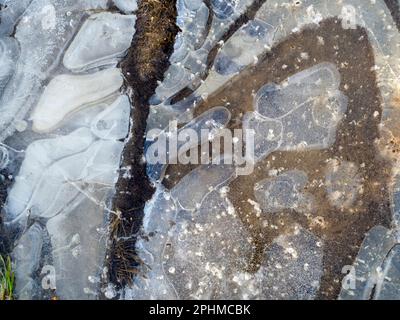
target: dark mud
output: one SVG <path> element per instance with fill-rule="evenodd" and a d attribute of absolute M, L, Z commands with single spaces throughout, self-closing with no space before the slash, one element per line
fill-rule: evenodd
<path fill-rule="evenodd" d="M 340 291 L 343 266 L 352 264 L 367 231 L 378 224 L 390 227 L 391 213 L 389 201 L 389 189 L 391 165 L 379 155 L 376 145 L 379 134 L 380 117 L 372 116 L 377 110 L 381 115 L 382 103 L 373 68 L 375 64 L 373 51 L 365 30 L 360 28 L 353 30 L 344 30 L 341 26 L 341 21 L 330 19 L 320 24 L 319 28 L 305 30 L 290 36 L 274 48 L 256 66 L 248 68 L 223 88 L 198 106 L 195 113 L 198 115 L 215 106 L 226 106 L 233 114 L 230 129 L 240 128 L 243 114 L 253 110 L 253 91 L 257 92 L 260 87 L 269 82 L 279 83 L 294 74 L 322 62 L 333 62 L 341 73 L 341 89 L 349 98 L 348 112 L 338 128 L 335 144 L 327 150 L 298 152 L 275 152 L 258 164 L 252 175 L 240 177 L 231 183 L 229 196 L 243 222 L 252 234 L 257 248 L 257 253 L 252 262 L 252 271 L 256 271 L 263 260 L 265 249 L 277 235 L 284 233 L 298 223 L 324 240 L 324 273 L 318 299 L 335 299 Z M 253 185 L 268 176 L 268 172 L 273 169 L 285 170 L 298 169 L 307 172 L 310 183 L 305 189 L 315 197 L 315 208 L 313 214 L 303 214 L 292 211 L 283 212 L 279 214 L 258 214 L 248 200 L 255 201 Z M 364 192 L 357 199 L 352 208 L 339 210 L 330 205 L 325 188 L 319 185 L 324 182 L 327 159 L 336 159 L 340 162 L 348 161 L 357 165 Z M 172 187 L 193 168 L 178 165 L 169 167 L 167 171 L 168 181 L 163 181 L 168 187 Z M 299 59 L 302 52 L 309 53 L 309 60 Z M 318 37 L 323 37 L 325 45 L 319 44 Z"/>
<path fill-rule="evenodd" d="M 121 64 L 127 88 L 132 91 L 130 96 L 133 103 L 131 113 L 132 125 L 130 129 L 130 139 L 127 143 L 123 155 L 120 176 L 116 187 L 117 191 L 113 203 L 113 210 L 116 214 L 111 217 L 111 243 L 107 258 L 109 267 L 109 280 L 120 288 L 131 282 L 139 263 L 135 251 L 136 236 L 142 224 L 144 205 L 151 197 L 154 191 L 146 173 L 146 165 L 143 159 L 147 117 L 149 113 L 149 99 L 154 93 L 157 86 L 157 81 L 161 81 L 169 65 L 169 57 L 172 53 L 174 42 L 178 29 L 175 23 L 177 15 L 175 1 L 151 0 L 141 0 L 137 14 L 136 31 L 131 47 L 126 58 Z M 129 177 L 124 176 L 127 172 Z"/>

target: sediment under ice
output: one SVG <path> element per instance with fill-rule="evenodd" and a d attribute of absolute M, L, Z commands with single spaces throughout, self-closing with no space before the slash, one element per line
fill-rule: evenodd
<path fill-rule="evenodd" d="M 139 274 L 133 287 L 125 290 L 125 298 L 132 299 L 279 299 L 285 298 L 294 299 L 311 299 L 315 297 L 322 273 L 322 241 L 297 225 L 291 233 L 278 237 L 267 250 L 264 262 L 257 273 L 253 274 L 246 272 L 248 262 L 254 253 L 254 245 L 251 237 L 245 229 L 221 186 L 207 195 L 195 211 L 181 210 L 176 204 L 174 196 L 164 190 L 160 190 L 148 208 L 144 224 L 144 230 L 148 236 L 139 242 L 137 247 L 140 255 L 144 260 L 143 275 Z M 274 281 L 278 278 L 279 282 Z"/>
<path fill-rule="evenodd" d="M 262 209 L 269 213 L 273 213 L 282 212 L 283 210 L 290 209 L 300 212 L 310 212 L 313 201 L 312 200 L 312 196 L 303 190 L 309 180 L 307 176 L 304 172 L 293 170 L 295 171 L 289 171 L 274 177 L 260 181 L 254 187 L 255 198 Z"/>

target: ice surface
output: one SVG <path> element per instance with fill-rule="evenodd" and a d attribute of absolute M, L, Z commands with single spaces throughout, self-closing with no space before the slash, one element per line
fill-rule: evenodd
<path fill-rule="evenodd" d="M 117 140 L 126 138 L 127 134 L 129 130 L 130 122 L 130 114 L 131 104 L 128 96 L 124 95 L 118 98 L 113 104 L 97 115 L 91 124 L 91 129 L 94 135 L 102 139 L 107 140 Z"/>
<path fill-rule="evenodd" d="M 217 73 L 224 76 L 229 76 L 239 72 L 245 68 L 245 67 L 254 63 L 257 53 L 263 51 L 265 47 L 270 45 L 272 42 L 273 33 L 275 28 L 263 21 L 256 19 L 249 22 L 238 30 L 225 44 L 215 59 L 214 68 Z"/>
<path fill-rule="evenodd" d="M 359 169 L 356 164 L 344 161 L 340 161 L 336 159 L 332 159 L 327 165 L 326 180 L 325 184 L 328 192 L 328 198 L 332 205 L 340 209 L 350 208 L 354 203 L 357 198 L 363 192 L 363 183 L 362 179 L 358 173 Z"/>
<path fill-rule="evenodd" d="M 200 144 L 206 140 L 207 142 L 218 137 L 222 129 L 224 129 L 231 119 L 231 113 L 226 107 L 215 107 L 200 115 L 178 130 L 174 132 L 175 128 L 170 128 L 159 133 L 157 137 L 152 137 L 151 141 L 156 140 L 146 150 L 146 159 L 148 162 L 148 175 L 155 181 L 159 180 L 163 178 L 164 171 L 167 163 L 171 164 L 176 163 L 182 163 L 182 155 Z M 204 135 L 203 130 L 207 131 L 207 137 L 202 141 Z M 176 148 L 176 155 L 172 154 L 172 147 Z M 154 163 L 158 159 L 163 163 Z M 150 132 L 146 139 L 150 140 Z M 172 136 L 175 132 L 176 137 Z M 154 161 L 148 161 L 154 158 Z M 158 156 L 154 156 L 157 152 Z"/>
<path fill-rule="evenodd" d="M 296 74 L 288 79 L 281 85 L 267 84 L 257 92 L 254 102 L 256 111 L 247 113 L 243 120 L 243 128 L 255 130 L 255 152 L 254 157 L 255 161 L 260 161 L 276 150 L 289 151 L 301 150 L 324 149 L 330 147 L 334 142 L 336 135 L 336 128 L 347 109 L 347 97 L 339 91 L 340 77 L 337 70 L 332 64 L 323 63 Z"/>
<path fill-rule="evenodd" d="M 19 298 L 23 300 L 28 299 L 32 299 L 38 296 L 39 291 L 38 284 L 33 280 L 34 274 L 38 271 L 43 243 L 44 229 L 39 223 L 35 223 L 27 230 L 19 240 L 12 254 L 13 260 L 16 266 L 15 273 L 16 279 L 16 284 L 15 291 Z"/>
<path fill-rule="evenodd" d="M 320 280 L 323 274 L 323 244 L 319 239 L 309 232 L 298 226 L 297 225 L 292 233 L 282 235 L 275 239 L 273 243 L 267 252 L 265 265 L 262 266 L 256 277 L 260 277 L 262 284 L 262 295 L 264 299 L 281 300 L 310 300 L 315 298 L 319 288 Z"/>
<path fill-rule="evenodd" d="M 1 6 L 2 5 L 0 13 L 0 18 L 1 22 L 0 27 L 0 35 L 11 35 L 16 24 L 17 24 L 18 20 L 23 14 L 32 1 L 33 0 L 22 0 L 18 1 L 12 0 L 6 0 L 1 2 Z"/>
<path fill-rule="evenodd" d="M 140 257 L 148 267 L 144 274 L 136 278 L 133 287 L 126 290 L 126 298 L 145 299 L 208 299 L 227 299 L 237 297 L 237 293 L 230 290 L 234 286 L 232 281 L 234 274 L 245 270 L 247 263 L 246 255 L 251 255 L 252 249 L 251 239 L 225 194 L 219 189 L 210 193 L 195 211 L 176 210 L 176 206 L 168 192 L 162 191 L 158 193 L 148 207 L 144 224 L 144 230 L 148 236 L 144 239 L 140 240 L 137 246 Z"/>
<path fill-rule="evenodd" d="M 259 270 L 253 274 L 246 272 L 249 261 L 254 251 L 252 240 L 227 197 L 225 188 L 231 173 L 218 166 L 201 166 L 184 177 L 170 193 L 161 187 L 146 208 L 143 230 L 146 235 L 137 244 L 138 253 L 144 264 L 143 273 L 136 278 L 133 286 L 125 290 L 125 298 L 142 299 L 272 299 L 313 299 L 318 291 L 322 270 L 323 245 L 320 240 L 297 225 L 290 233 L 278 237 L 268 249 L 266 256 Z M 282 175 L 299 189 L 307 183 L 307 176 L 298 170 Z"/>
<path fill-rule="evenodd" d="M 235 298 L 235 293 L 230 291 L 230 283 L 233 276 L 239 270 L 245 270 L 248 256 L 251 252 L 252 246 L 250 237 L 228 200 L 218 192 L 214 192 L 204 201 L 198 212 L 191 214 L 190 212 L 182 211 L 178 213 L 176 227 L 171 231 L 173 235 L 170 240 L 171 245 L 166 247 L 164 254 L 165 263 L 164 268 L 166 274 L 180 299 L 226 299 Z"/>
<path fill-rule="evenodd" d="M 100 102 L 118 91 L 123 83 L 123 78 L 119 69 L 112 68 L 97 72 L 93 74 L 85 75 L 61 75 L 54 78 L 46 88 L 35 109 L 31 117 L 33 121 L 33 130 L 39 132 L 48 132 L 58 127 L 64 118 L 84 107 Z"/>
<path fill-rule="evenodd" d="M 102 270 L 102 264 L 104 260 L 106 235 L 104 222 L 105 220 L 104 207 L 99 206 L 97 202 L 85 198 L 81 205 L 72 207 L 71 210 L 66 210 L 61 214 L 49 220 L 46 225 L 50 236 L 52 248 L 52 253 L 56 275 L 57 294 L 62 300 L 81 299 L 93 299 L 97 297 L 97 289 L 99 285 L 99 276 Z M 101 189 L 94 192 L 92 196 L 101 202 L 105 200 L 107 189 L 101 190 Z"/>
<path fill-rule="evenodd" d="M 356 260 L 353 265 L 355 271 L 355 275 L 351 273 L 342 281 L 351 285 L 351 281 L 355 281 L 354 286 L 344 287 L 340 294 L 339 299 L 346 300 L 369 300 L 380 276 L 383 264 L 387 256 L 391 250 L 396 244 L 396 239 L 394 233 L 390 230 L 381 226 L 376 226 L 368 232 L 364 240 Z M 354 275 L 356 279 L 352 279 Z"/>
<path fill-rule="evenodd" d="M 42 176 L 31 197 L 29 208 L 32 217 L 51 218 L 68 208 L 68 204 L 72 202 L 82 193 L 87 189 L 95 185 L 112 187 L 118 177 L 117 172 L 120 161 L 118 156 L 122 153 L 123 144 L 112 141 L 101 141 L 96 142 L 83 153 L 71 156 L 60 160 L 50 166 L 43 172 Z M 55 191 L 49 194 L 49 190 Z"/>
<path fill-rule="evenodd" d="M 125 54 L 131 43 L 135 29 L 136 16 L 130 16 L 105 12 L 90 16 L 85 22 L 76 36 L 74 40 L 66 52 L 63 60 L 65 67 L 73 71 L 78 71 L 105 65 L 116 64 L 121 57 Z"/>
<path fill-rule="evenodd" d="M 255 18 L 248 23 L 249 26 L 256 25 L 267 31 L 259 42 L 260 33 L 252 41 L 248 34 L 255 35 L 253 30 L 246 35 L 246 26 L 242 27 L 225 42 L 215 61 L 214 68 L 210 69 L 204 82 L 196 82 L 197 76 L 184 75 L 186 70 L 185 63 L 171 60 L 175 69 L 181 67 L 183 71 L 167 72 L 167 81 L 159 86 L 157 97 L 153 99 L 155 104 L 152 108 L 148 125 L 152 128 L 157 126 L 161 114 L 165 117 L 176 117 L 180 112 L 189 111 L 189 115 L 181 117 L 180 121 L 185 122 L 190 116 L 190 111 L 193 107 L 194 98 L 189 98 L 187 103 L 178 103 L 171 105 L 168 98 L 179 92 L 179 88 L 183 88 L 187 77 L 191 78 L 189 88 L 195 90 L 192 96 L 197 97 L 209 96 L 225 84 L 245 66 L 256 64 L 259 58 L 291 33 L 298 31 L 305 27 L 315 27 L 324 19 L 335 17 L 342 17 L 345 6 L 351 6 L 355 11 L 355 17 L 351 21 L 354 25 L 345 25 L 346 18 L 344 24 L 344 28 L 354 28 L 358 25 L 367 29 L 371 39 L 375 54 L 379 81 L 380 87 L 384 94 L 385 105 L 388 109 L 393 94 L 392 85 L 399 80 L 400 74 L 398 59 L 400 48 L 396 45 L 400 42 L 400 36 L 386 4 L 382 1 L 365 2 L 360 0 L 332 1 L 325 3 L 325 1 L 289 2 L 285 0 L 275 0 L 264 3 L 258 11 Z M 188 60 L 191 55 L 198 54 L 197 62 L 201 67 L 199 73 L 205 73 L 206 66 L 201 66 L 203 60 L 199 51 L 189 47 L 185 46 L 185 30 L 176 42 L 177 50 L 184 61 Z M 232 6 L 225 1 L 217 1 L 219 7 L 230 13 Z M 322 75 L 321 80 L 329 80 L 329 77 L 336 77 L 338 71 L 330 70 L 334 73 Z M 185 5 L 183 5 L 179 15 L 184 22 Z M 247 46 L 245 39 L 250 39 L 248 50 L 241 50 Z M 174 82 L 173 74 L 178 75 Z M 238 8 L 234 8 L 234 12 L 238 12 Z M 168 83 L 175 84 L 172 88 Z M 237 41 L 237 46 L 231 43 Z M 238 59 L 244 63 L 237 63 Z M 309 81 L 313 83 L 312 76 Z M 225 13 L 220 16 L 225 18 Z M 321 87 L 325 86 L 321 81 Z M 179 110 L 178 114 L 173 112 Z"/>
<path fill-rule="evenodd" d="M 135 16 L 105 12 L 111 2 L 106 0 L 35 0 L 14 2 L 1 12 L 0 45 L 3 65 L 0 75 L 0 90 L 5 92 L 0 101 L 0 115 L 1 141 L 13 133 L 15 127 L 19 127 L 22 144 L 16 151 L 10 145 L 0 145 L 0 169 L 9 169 L 15 152 L 23 164 L 12 164 L 17 167 L 4 209 L 6 227 L 22 233 L 14 249 L 13 254 L 18 265 L 17 276 L 17 293 L 20 298 L 43 298 L 44 291 L 40 289 L 39 264 L 52 263 L 56 273 L 56 295 L 62 299 L 96 299 L 100 283 L 99 276 L 103 270 L 107 233 L 105 222 L 110 212 L 109 201 L 115 189 L 123 146 L 129 130 L 131 105 L 128 96 L 119 94 L 123 82 L 122 71 L 114 67 L 121 59 L 130 45 L 135 29 Z M 121 0 L 118 4 L 128 10 L 135 3 Z M 16 25 L 14 38 L 7 38 L 8 30 L 13 30 Z M 62 66 L 62 56 L 66 65 L 74 74 Z M 43 245 L 43 234 L 50 243 Z M 30 119 L 25 118 L 28 111 L 32 111 Z M 31 129 L 29 119 L 33 122 Z"/>
<path fill-rule="evenodd" d="M 392 199 L 392 208 L 394 220 L 396 226 L 399 231 L 400 229 L 400 176 L 398 173 L 394 178 L 394 183 L 393 187 L 391 201 Z"/>
<path fill-rule="evenodd" d="M 334 143 L 337 127 L 347 110 L 348 98 L 339 90 L 340 76 L 336 67 L 330 63 L 321 63 L 298 73 L 288 78 L 281 84 L 268 83 L 259 89 L 254 100 L 255 112 L 247 113 L 243 119 L 243 128 L 255 130 L 255 149 L 254 160 L 259 161 L 265 158 L 272 152 L 278 150 L 286 151 L 324 149 L 329 147 Z M 154 126 L 152 122 L 164 114 L 165 118 L 174 117 L 181 121 L 182 117 L 172 111 L 165 113 L 167 109 L 153 108 L 153 113 L 150 117 L 150 126 Z M 193 97 L 181 103 L 173 106 L 182 112 L 189 112 L 197 102 L 197 98 Z"/>
<path fill-rule="evenodd" d="M 399 62 L 400 48 L 398 44 L 400 43 L 400 36 L 398 29 L 384 0 L 370 1 L 357 0 L 323 1 L 302 1 L 299 6 L 294 3 L 290 4 L 285 0 L 273 0 L 265 2 L 257 13 L 256 18 L 278 27 L 274 36 L 273 45 L 277 44 L 284 39 L 291 33 L 300 30 L 305 27 L 312 27 L 317 26 L 323 19 L 339 17 L 343 20 L 343 27 L 346 29 L 353 29 L 359 26 L 366 29 L 374 52 L 376 66 L 375 69 L 377 76 L 379 87 L 382 93 L 384 112 L 383 120 L 391 116 L 391 102 L 394 96 L 393 86 L 396 86 L 400 78 L 400 66 Z M 346 14 L 346 8 L 355 14 L 349 18 Z"/>
<path fill-rule="evenodd" d="M 400 299 L 400 245 L 396 245 L 392 250 L 388 256 L 382 268 L 382 273 L 379 278 L 377 285 L 375 289 L 374 298 L 376 300 L 396 300 Z"/>
<path fill-rule="evenodd" d="M 254 130 L 255 134 L 255 139 L 254 160 L 257 161 L 267 157 L 271 153 L 276 150 L 277 150 L 280 145 L 282 137 L 283 128 L 282 123 L 273 119 L 268 119 L 259 115 L 258 113 L 253 112 L 249 112 L 244 116 L 243 121 L 243 130 Z"/>
<path fill-rule="evenodd" d="M 384 118 L 390 115 L 390 103 L 393 98 L 393 88 L 399 80 L 400 70 L 399 66 L 400 36 L 384 1 L 345 0 L 341 1 L 292 1 L 278 0 L 266 1 L 251 20 L 223 42 L 210 69 L 203 63 L 209 52 L 208 41 L 214 21 L 209 31 L 205 26 L 207 9 L 201 1 L 178 1 L 179 22 L 182 32 L 177 38 L 171 66 L 153 98 L 147 127 L 164 129 L 172 119 L 182 124 L 191 122 L 196 105 L 217 93 L 234 77 L 240 78 L 243 69 L 257 64 L 259 58 L 265 56 L 271 48 L 292 34 L 304 28 L 316 28 L 323 19 L 342 16 L 343 5 L 352 5 L 356 13 L 354 28 L 359 26 L 367 28 L 374 52 L 378 81 L 383 98 Z M 297 151 L 326 149 L 331 147 L 336 139 L 337 129 L 348 111 L 348 99 L 341 90 L 346 87 L 338 71 L 341 66 L 325 62 L 292 75 L 281 83 L 267 83 L 262 87 L 255 88 L 254 112 L 246 113 L 242 120 L 244 129 L 255 129 L 255 161 L 261 161 L 276 151 Z M 269 249 L 266 260 L 260 270 L 252 275 L 240 269 L 230 281 L 224 272 L 222 278 L 232 297 L 248 298 L 293 299 L 311 299 L 316 297 L 323 271 L 323 242 L 299 226 L 294 233 L 281 235 Z M 200 282 L 196 278 L 186 279 L 185 270 L 191 270 L 187 274 L 203 275 L 199 258 L 190 255 L 191 241 L 198 243 L 205 229 L 191 228 L 191 222 L 200 219 L 196 214 L 207 202 L 213 193 L 204 190 L 189 203 L 182 205 L 181 198 L 190 199 L 193 193 L 187 190 L 200 190 L 195 182 L 202 181 L 193 174 L 185 177 L 177 186 L 179 191 L 171 194 L 185 210 L 178 213 L 177 217 L 184 216 L 190 221 L 185 225 L 175 224 L 182 238 L 190 240 L 181 244 L 183 249 L 179 256 L 179 268 L 172 262 L 163 270 L 179 294 L 172 296 L 213 298 L 223 296 L 223 290 L 212 285 L 207 272 Z M 303 190 L 307 180 L 305 174 L 289 172 L 259 182 L 255 187 L 255 195 L 263 210 L 271 213 L 293 208 L 304 212 L 312 210 L 312 198 Z M 326 189 L 330 203 L 338 209 L 350 208 L 363 191 L 363 181 L 356 164 L 334 159 L 328 162 L 325 178 Z M 395 242 L 394 232 L 377 227 L 368 234 L 357 261 L 357 275 L 367 280 L 375 269 L 382 266 Z M 210 15 L 219 21 L 229 21 L 237 10 L 232 1 L 211 1 Z M 392 253 L 385 271 L 396 279 L 397 253 Z M 355 296 L 361 296 L 367 291 L 372 292 L 363 279 L 359 280 Z M 195 91 L 182 101 L 174 96 L 185 87 Z M 393 211 L 398 215 L 397 201 L 398 187 L 396 182 L 392 201 Z M 224 37 L 215 36 L 229 24 L 224 23 L 214 36 L 215 43 Z M 169 248 L 174 257 L 179 250 L 172 244 Z M 383 281 L 379 295 L 384 296 L 386 282 Z M 220 276 L 221 268 L 217 267 L 214 272 Z M 389 290 L 393 296 L 394 286 Z M 207 73 L 203 81 L 198 80 Z"/>
<path fill-rule="evenodd" d="M 18 217 L 29 209 L 28 206 L 35 189 L 39 183 L 44 172 L 55 162 L 66 157 L 83 151 L 90 146 L 94 139 L 89 129 L 79 129 L 67 136 L 54 139 L 38 140 L 31 144 L 26 151 L 25 160 L 22 165 L 18 175 L 15 179 L 15 183 L 9 192 L 6 207 L 8 220 L 12 220 Z"/>
<path fill-rule="evenodd" d="M 0 100 L 0 141 L 2 141 L 14 132 L 18 123 L 37 102 L 47 78 L 54 73 L 60 63 L 61 55 L 69 40 L 73 37 L 83 18 L 90 9 L 106 9 L 108 0 L 85 0 L 81 1 L 71 0 L 35 0 L 26 8 L 28 1 L 15 1 L 4 13 L 12 22 L 19 20 L 15 30 L 15 38 L 19 44 L 21 53 L 15 68 L 15 72 L 11 78 Z M 11 26 L 2 23 L 7 29 Z M 16 18 L 22 14 L 21 19 Z"/>
<path fill-rule="evenodd" d="M 135 280 L 132 287 L 125 290 L 125 299 L 175 299 L 176 295 L 164 273 L 163 262 L 163 255 L 168 239 L 168 234 L 176 220 L 176 206 L 168 191 L 160 186 L 153 198 L 147 205 L 143 225 L 143 230 L 146 236 L 138 240 L 136 247 L 138 254 L 143 261 L 143 273 L 138 275 Z"/>
<path fill-rule="evenodd" d="M 286 209 L 291 209 L 300 212 L 308 213 L 309 207 L 312 203 L 310 197 L 312 197 L 303 191 L 308 181 L 307 175 L 303 171 L 294 170 L 290 171 L 284 172 L 276 177 L 268 178 L 257 183 L 254 188 L 255 197 L 262 209 L 269 213 L 275 213 L 280 212 Z"/>
<path fill-rule="evenodd" d="M 81 128 L 67 137 L 61 137 L 45 141 L 38 141 L 28 149 L 22 168 L 10 193 L 7 209 L 10 216 L 18 216 L 18 210 L 23 210 L 19 214 L 20 223 L 25 223 L 27 218 L 38 220 L 47 221 L 47 229 L 51 238 L 52 250 L 52 255 L 56 272 L 57 294 L 61 299 L 92 299 L 96 297 L 99 280 L 92 280 L 97 278 L 102 268 L 101 265 L 104 258 L 106 230 L 104 223 L 107 211 L 106 201 L 110 197 L 117 179 L 123 143 L 113 140 L 102 140 L 94 141 L 94 137 L 88 128 Z"/>
<path fill-rule="evenodd" d="M 114 185 L 118 177 L 118 172 L 123 143 L 115 140 L 97 140 L 89 128 L 81 128 L 69 135 L 47 140 L 38 140 L 29 146 L 23 164 L 9 195 L 6 208 L 8 220 L 15 226 L 16 221 L 23 228 L 28 218 L 34 220 L 47 221 L 47 229 L 51 237 L 52 255 L 56 272 L 57 294 L 61 299 L 78 299 L 95 298 L 99 283 L 93 280 L 98 277 L 104 257 L 106 230 L 103 224 L 106 218 L 107 208 L 106 202 L 113 191 Z M 31 286 L 38 283 L 30 281 Z M 18 276 L 23 282 L 24 276 Z M 27 274 L 25 268 L 22 275 Z M 23 238 L 28 234 L 24 233 Z M 111 135 L 106 138 L 111 139 Z"/>
<path fill-rule="evenodd" d="M 114 3 L 122 12 L 127 13 L 132 13 L 138 9 L 137 0 L 113 0 Z"/>
<path fill-rule="evenodd" d="M 221 165 L 213 164 L 202 165 L 183 178 L 178 185 L 171 190 L 171 195 L 183 210 L 194 210 L 200 207 L 205 197 L 211 192 L 228 181 L 235 175 L 235 166 L 222 164 Z"/>
<path fill-rule="evenodd" d="M 255 108 L 257 112 L 266 117 L 275 119 L 280 118 L 299 107 L 308 101 L 330 92 L 334 92 L 338 90 L 340 83 L 340 75 L 337 70 L 336 66 L 330 63 L 322 63 L 298 73 L 290 77 L 280 85 L 272 84 L 268 84 L 261 88 L 258 92 L 255 99 Z"/>
<path fill-rule="evenodd" d="M 9 6 L 1 12 L 0 35 L 9 36 L 17 24 L 15 36 L 21 49 L 21 56 L 15 64 L 16 54 L 3 55 L 0 79 L 0 90 L 5 89 L 0 101 L 0 142 L 9 136 L 28 111 L 37 104 L 45 83 L 49 85 L 41 100 L 43 110 L 35 110 L 33 116 L 35 130 L 52 134 L 54 139 L 49 140 L 47 135 L 30 145 L 6 206 L 7 219 L 13 220 L 25 212 L 34 220 L 46 221 L 55 212 L 60 213 L 46 222 L 52 242 L 58 285 L 57 294 L 62 298 L 94 298 L 104 245 L 99 241 L 104 217 L 104 202 L 115 180 L 122 144 L 114 140 L 126 138 L 128 125 L 127 119 L 129 102 L 125 96 L 111 102 L 118 88 L 111 88 L 122 81 L 116 74 L 109 86 L 102 79 L 94 84 L 78 85 L 79 96 L 70 95 L 67 90 L 53 89 L 51 78 L 74 77 L 66 74 L 57 77 L 62 54 L 80 26 L 89 24 L 93 17 L 84 22 L 90 8 L 104 10 L 111 1 L 34 0 L 30 1 L 1 1 Z M 127 293 L 127 297 L 202 298 L 315 298 L 322 272 L 322 248 L 320 240 L 299 226 L 292 234 L 281 235 L 268 250 L 262 268 L 254 274 L 246 273 L 246 265 L 252 252 L 248 235 L 232 206 L 219 188 L 233 177 L 230 167 L 215 167 L 210 165 L 201 167 L 183 179 L 171 192 L 162 189 L 152 203 L 147 205 L 144 229 L 148 239 L 140 239 L 137 245 L 141 257 L 151 268 L 134 282 L 138 289 Z M 399 34 L 383 1 L 342 0 L 338 1 L 313 1 L 289 2 L 285 0 L 266 1 L 255 17 L 222 43 L 211 70 L 207 70 L 206 62 L 209 52 L 221 39 L 240 14 L 254 1 L 212 0 L 207 2 L 192 0 L 178 0 L 178 23 L 182 30 L 176 42 L 171 66 L 151 102 L 158 105 L 153 107 L 149 127 L 162 127 L 171 119 L 176 119 L 197 131 L 205 126 L 217 124 L 199 119 L 190 123 L 194 105 L 208 95 L 212 95 L 246 67 L 257 63 L 259 57 L 290 34 L 306 26 L 316 26 L 323 18 L 340 16 L 342 4 L 354 5 L 357 14 L 356 23 L 367 28 L 375 52 L 376 70 L 384 104 L 384 119 L 390 112 L 388 106 L 393 97 L 393 85 L 399 78 Z M 256 130 L 256 160 L 263 159 L 276 150 L 287 151 L 323 149 L 332 145 L 338 125 L 347 109 L 347 99 L 339 90 L 340 78 L 334 65 L 322 64 L 296 74 L 280 84 L 268 83 L 257 93 L 254 112 L 246 115 L 244 121 L 245 127 Z M 355 295 L 370 296 L 375 287 L 375 298 L 393 297 L 398 289 L 398 248 L 394 247 L 394 232 L 377 227 L 368 234 L 356 263 L 362 288 L 355 291 Z M 256 197 L 266 212 L 277 212 L 285 208 L 302 208 L 304 181 L 299 174 L 288 172 L 256 184 Z M 330 202 L 337 208 L 350 208 L 363 188 L 357 167 L 354 163 L 333 161 L 328 164 L 326 175 L 327 192 Z M 115 46 L 92 45 L 101 49 L 90 52 L 78 41 L 96 41 L 82 30 L 72 43 L 69 69 L 76 72 L 116 63 L 128 46 L 128 37 L 119 32 Z M 186 86 L 196 92 L 185 102 L 170 105 L 170 98 Z M 20 240 L 20 244 L 30 237 L 41 246 L 39 224 L 35 223 Z M 136 9 L 136 1 L 113 1 L 122 12 L 130 13 Z M 29 289 L 32 266 L 21 265 L 27 270 L 22 272 Z M 398 216 L 398 191 L 395 187 L 393 195 L 393 212 Z M 8 161 L 6 153 L 2 151 L 0 167 Z M 95 16 L 121 16 L 109 13 L 95 13 Z M 82 129 L 64 137 L 73 127 Z M 204 83 L 199 79 L 209 71 Z M 28 254 L 41 251 L 35 247 Z"/>
<path fill-rule="evenodd" d="M 18 59 L 19 53 L 19 49 L 17 41 L 13 38 L 9 37 L 0 37 L 0 58 L 1 62 L 0 73 L 0 96 L 1 96 L 15 69 L 15 64 Z"/>
<path fill-rule="evenodd" d="M 161 104 L 161 109 L 169 104 L 163 105 L 162 103 L 170 98 L 186 87 L 196 89 L 200 84 L 200 75 L 205 72 L 206 67 L 207 57 L 210 51 L 222 38 L 224 34 L 239 16 L 244 13 L 249 6 L 253 3 L 253 0 L 240 0 L 236 1 L 226 0 L 213 0 L 209 8 L 204 1 L 178 0 L 177 3 L 178 13 L 177 24 L 181 28 L 182 32 L 178 34 L 175 44 L 174 52 L 170 59 L 172 65 L 165 75 L 165 79 L 156 90 L 156 95 L 151 99 L 154 105 Z M 231 57 L 241 63 L 247 58 L 239 56 Z M 232 46 L 238 45 L 241 39 L 233 40 Z M 242 52 L 246 55 L 245 47 Z M 258 36 L 253 34 L 254 38 Z"/>
<path fill-rule="evenodd" d="M 312 101 L 305 103 L 282 118 L 283 132 L 281 150 L 290 151 L 300 149 L 324 149 L 329 147 L 334 143 L 336 136 L 336 129 L 343 117 L 347 108 L 347 99 L 342 93 L 337 93 L 336 95 L 319 97 Z"/>

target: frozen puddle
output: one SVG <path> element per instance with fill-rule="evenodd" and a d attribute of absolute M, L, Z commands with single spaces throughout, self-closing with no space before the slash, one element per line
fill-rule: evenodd
<path fill-rule="evenodd" d="M 126 14 L 107 12 L 108 1 L 6 1 L 8 8 L 1 11 L 1 44 L 4 67 L 0 76 L 1 101 L 0 99 L 2 154 L 2 169 L 15 176 L 4 207 L 6 228 L 19 236 L 12 254 L 16 265 L 16 294 L 22 299 L 43 298 L 51 293 L 62 299 L 95 299 L 98 295 L 103 268 L 108 231 L 106 222 L 110 213 L 110 201 L 118 175 L 121 155 L 129 129 L 131 104 L 130 99 L 122 92 L 123 80 L 121 70 L 116 67 L 129 48 L 134 34 L 136 17 L 133 12 L 137 9 L 136 1 L 119 1 L 115 3 Z M 18 171 L 13 165 L 17 161 L 21 162 Z M 15 37 L 10 36 L 15 25 L 16 30 Z"/>

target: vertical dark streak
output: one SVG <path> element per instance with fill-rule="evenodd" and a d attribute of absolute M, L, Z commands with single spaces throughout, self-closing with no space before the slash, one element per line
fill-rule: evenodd
<path fill-rule="evenodd" d="M 142 224 L 143 214 L 145 204 L 151 197 L 154 191 L 146 173 L 146 165 L 143 160 L 147 117 L 149 113 L 149 99 L 154 94 L 158 81 L 162 80 L 165 72 L 169 65 L 169 58 L 173 51 L 174 40 L 178 30 L 176 23 L 176 1 L 152 0 L 141 0 L 137 14 L 136 31 L 131 47 L 126 58 L 121 64 L 127 87 L 132 89 L 131 99 L 133 104 L 131 114 L 132 126 L 130 130 L 130 138 L 125 147 L 122 160 L 120 176 L 117 184 L 116 193 L 113 203 L 113 212 L 119 213 L 110 217 L 111 234 L 110 239 L 110 245 L 107 257 L 109 269 L 109 280 L 120 288 L 130 283 L 135 275 L 139 263 L 135 251 L 136 238 Z"/>
<path fill-rule="evenodd" d="M 399 31 L 400 31 L 400 2 L 397 0 L 385 0 L 385 2 L 389 9 Z"/>

